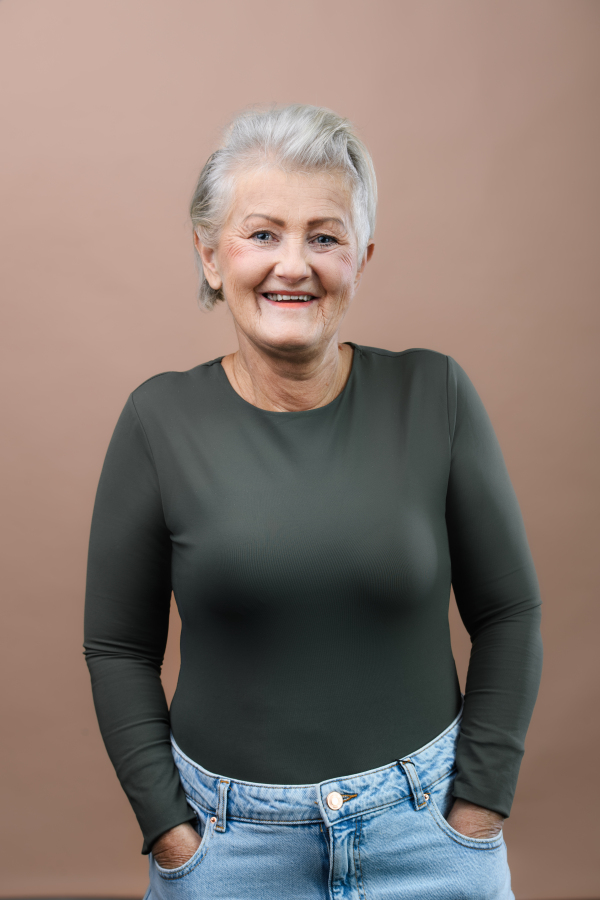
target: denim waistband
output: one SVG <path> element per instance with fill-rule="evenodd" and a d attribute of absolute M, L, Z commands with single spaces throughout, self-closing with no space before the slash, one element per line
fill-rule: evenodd
<path fill-rule="evenodd" d="M 173 754 L 184 789 L 192 805 L 197 806 L 218 818 L 217 830 L 224 830 L 225 819 L 295 825 L 322 820 L 329 827 L 342 820 L 396 804 L 414 796 L 414 787 L 411 783 L 411 771 L 416 770 L 422 790 L 426 791 L 453 771 L 462 714 L 462 708 L 455 720 L 439 735 L 427 744 L 409 755 L 382 767 L 353 775 L 330 779 L 313 785 L 288 785 L 262 784 L 233 779 L 211 773 L 185 755 L 171 737 Z M 331 809 L 332 805 L 341 804 L 339 809 Z"/>

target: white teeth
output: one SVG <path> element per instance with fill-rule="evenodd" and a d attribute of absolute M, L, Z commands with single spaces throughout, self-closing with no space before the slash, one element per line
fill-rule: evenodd
<path fill-rule="evenodd" d="M 268 299 L 279 302 L 286 301 L 300 301 L 304 302 L 312 300 L 312 295 L 304 294 L 306 295 L 284 295 L 276 293 L 266 293 L 265 295 Z"/>

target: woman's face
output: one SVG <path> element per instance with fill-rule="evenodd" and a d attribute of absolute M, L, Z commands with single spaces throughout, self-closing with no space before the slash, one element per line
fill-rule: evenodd
<path fill-rule="evenodd" d="M 364 259 L 358 260 L 356 237 L 352 226 L 350 190 L 343 176 L 333 173 L 287 173 L 277 168 L 250 170 L 241 174 L 237 180 L 231 207 L 217 247 L 211 250 L 196 241 L 208 283 L 215 289 L 221 288 L 234 318 L 240 339 L 247 338 L 257 349 L 269 352 L 320 352 L 334 339 L 358 285 L 365 264 L 373 249 L 371 244 Z"/>

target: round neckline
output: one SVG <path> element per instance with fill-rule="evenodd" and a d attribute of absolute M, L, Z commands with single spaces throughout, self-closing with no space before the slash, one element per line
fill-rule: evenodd
<path fill-rule="evenodd" d="M 357 357 L 360 351 L 355 343 L 346 340 L 344 343 L 352 347 L 353 354 L 350 372 L 343 388 L 335 398 L 328 403 L 322 406 L 305 410 L 286 411 L 266 410 L 249 402 L 238 393 L 231 383 L 222 365 L 223 356 L 217 359 L 220 376 L 225 383 L 226 387 L 235 400 L 247 408 L 261 414 L 271 417 L 277 417 L 281 419 L 288 419 L 292 417 L 308 417 L 325 413 L 341 402 L 342 398 L 348 393 L 350 385 L 354 378 Z"/>

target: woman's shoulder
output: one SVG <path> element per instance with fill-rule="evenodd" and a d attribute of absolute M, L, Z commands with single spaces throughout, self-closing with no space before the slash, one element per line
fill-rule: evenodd
<path fill-rule="evenodd" d="M 455 362 L 452 358 L 441 352 L 426 348 L 410 348 L 398 351 L 368 346 L 353 344 L 361 359 L 374 370 L 386 371 L 391 373 L 391 371 L 419 373 L 446 377 L 449 365 Z"/>
<path fill-rule="evenodd" d="M 458 395 L 477 397 L 477 392 L 469 376 L 455 358 L 442 352 L 426 348 L 411 348 L 398 351 L 359 345 L 353 345 L 360 355 L 363 371 L 368 372 L 367 378 L 377 381 L 381 384 L 384 380 L 389 383 L 390 379 L 399 379 L 415 388 L 420 386 L 428 390 L 445 393 L 451 406 L 456 404 Z"/>
<path fill-rule="evenodd" d="M 410 355 L 419 355 L 420 358 L 439 358 L 444 360 L 448 357 L 441 352 L 426 348 L 415 347 L 397 351 L 393 350 L 351 343 L 361 354 L 392 358 L 409 358 Z"/>
<path fill-rule="evenodd" d="M 131 398 L 137 409 L 164 407 L 168 408 L 192 399 L 196 401 L 202 396 L 203 391 L 210 392 L 211 386 L 220 383 L 219 373 L 215 370 L 223 357 L 219 357 L 200 364 L 188 370 L 180 371 L 175 370 L 158 373 L 148 378 L 132 391 Z"/>

